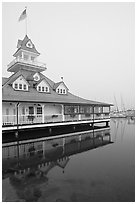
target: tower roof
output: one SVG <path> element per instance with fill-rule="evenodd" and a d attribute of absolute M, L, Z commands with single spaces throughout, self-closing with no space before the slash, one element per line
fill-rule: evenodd
<path fill-rule="evenodd" d="M 31 39 L 29 39 L 27 35 L 26 35 L 23 40 L 18 40 L 17 48 L 18 48 L 16 52 L 15 52 L 13 56 L 16 57 L 16 54 L 20 51 L 18 50 L 22 50 L 20 49 L 24 50 L 34 53 L 38 55 L 40 55 L 40 53 L 36 50 L 35 46 L 32 42 Z"/>

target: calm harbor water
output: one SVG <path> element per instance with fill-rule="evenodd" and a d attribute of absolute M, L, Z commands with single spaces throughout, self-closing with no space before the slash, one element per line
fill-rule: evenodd
<path fill-rule="evenodd" d="M 84 202 L 88 201 L 93 202 L 111 202 L 126 201 L 130 202 L 135 200 L 135 125 L 133 121 L 129 121 L 126 119 L 112 119 L 110 129 L 109 128 L 92 132 L 86 132 L 82 134 L 73 135 L 69 137 L 28 143 L 16 145 L 3 146 L 2 151 L 3 162 L 2 166 L 3 170 L 3 178 L 2 187 L 3 201 L 32 201 L 47 202 L 49 201 Z"/>

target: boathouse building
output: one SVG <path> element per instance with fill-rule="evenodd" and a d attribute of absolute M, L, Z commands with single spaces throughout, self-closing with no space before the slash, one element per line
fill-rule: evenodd
<path fill-rule="evenodd" d="M 106 122 L 107 126 L 110 119 L 109 113 L 111 104 L 108 104 L 84 99 L 80 97 L 73 95 L 63 80 L 56 83 L 50 79 L 45 76 L 42 72 L 46 70 L 46 64 L 38 62 L 38 57 L 40 54 L 33 43 L 30 38 L 26 35 L 23 40 L 18 40 L 17 46 L 17 50 L 13 55 L 15 59 L 8 65 L 7 71 L 12 73 L 9 78 L 3 77 L 2 80 L 2 114 L 3 132 L 8 131 L 19 129 L 25 129 L 42 127 L 48 127 L 66 125 L 75 125 L 84 123 L 85 124 L 90 124 Z"/>

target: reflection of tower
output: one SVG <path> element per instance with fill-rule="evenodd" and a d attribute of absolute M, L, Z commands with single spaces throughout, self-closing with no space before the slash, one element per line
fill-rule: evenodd
<path fill-rule="evenodd" d="M 121 142 L 123 142 L 123 138 L 125 130 L 126 124 L 126 122 L 128 121 L 124 120 L 124 127 L 121 123 Z"/>
<path fill-rule="evenodd" d="M 44 141 L 42 142 L 43 148 L 43 158 L 45 158 L 45 151 L 46 145 L 46 141 Z"/>
<path fill-rule="evenodd" d="M 63 169 L 63 174 L 64 172 L 64 170 L 69 160 L 69 157 L 63 157 L 65 158 L 61 158 L 60 160 L 57 160 L 57 165 Z"/>

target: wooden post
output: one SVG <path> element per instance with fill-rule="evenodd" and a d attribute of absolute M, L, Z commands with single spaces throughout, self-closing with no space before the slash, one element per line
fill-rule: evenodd
<path fill-rule="evenodd" d="M 62 109 L 62 121 L 65 121 L 64 110 L 64 105 L 61 105 Z"/>
<path fill-rule="evenodd" d="M 42 123 L 44 123 L 45 122 L 44 117 L 45 116 L 44 113 L 44 109 L 45 105 L 42 105 Z"/>
<path fill-rule="evenodd" d="M 80 111 L 80 104 L 78 107 L 78 112 L 79 116 L 78 114 L 78 120 L 82 121 L 81 120 L 81 116 Z"/>
<path fill-rule="evenodd" d="M 94 105 L 93 107 L 93 130 L 94 128 Z"/>
<path fill-rule="evenodd" d="M 19 103 L 17 103 L 17 109 L 16 113 L 17 111 L 16 117 L 17 115 L 17 132 L 16 130 L 15 134 L 17 141 L 17 152 L 18 164 L 18 168 L 20 164 L 19 161 L 19 121 L 18 114 L 19 110 L 18 112 Z"/>

